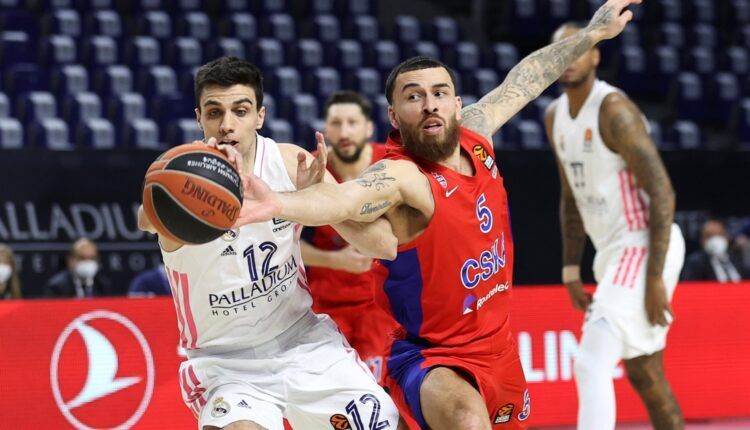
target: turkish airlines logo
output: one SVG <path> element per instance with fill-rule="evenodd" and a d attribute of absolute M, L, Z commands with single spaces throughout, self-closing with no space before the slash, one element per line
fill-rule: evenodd
<path fill-rule="evenodd" d="M 134 323 L 120 314 L 108 311 L 99 310 L 86 313 L 76 318 L 63 330 L 54 347 L 50 369 L 50 380 L 54 397 L 58 407 L 70 424 L 79 429 L 130 429 L 143 415 L 151 399 L 154 383 L 154 366 L 152 353 L 145 337 Z"/>

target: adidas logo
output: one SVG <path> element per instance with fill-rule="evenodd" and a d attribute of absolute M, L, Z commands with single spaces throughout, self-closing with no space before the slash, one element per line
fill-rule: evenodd
<path fill-rule="evenodd" d="M 235 251 L 231 245 L 230 245 L 222 252 L 220 256 L 224 256 L 237 255 L 236 251 Z"/>
<path fill-rule="evenodd" d="M 243 399 L 236 405 L 239 407 L 241 407 L 251 409 L 251 406 Z"/>

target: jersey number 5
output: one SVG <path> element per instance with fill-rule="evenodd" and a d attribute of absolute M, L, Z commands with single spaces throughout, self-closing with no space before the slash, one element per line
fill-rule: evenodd
<path fill-rule="evenodd" d="M 476 208 L 476 216 L 480 223 L 480 230 L 484 233 L 488 233 L 492 229 L 493 221 L 493 215 L 490 209 L 485 205 L 486 201 L 486 197 L 482 193 L 477 201 Z"/>

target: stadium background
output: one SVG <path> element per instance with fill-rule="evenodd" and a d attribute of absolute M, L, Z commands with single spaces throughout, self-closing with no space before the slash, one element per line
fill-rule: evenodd
<path fill-rule="evenodd" d="M 0 242 L 9 243 L 17 253 L 26 297 L 40 296 L 45 280 L 64 266 L 64 256 L 75 237 L 87 236 L 99 243 L 101 268 L 124 292 L 133 274 L 159 264 L 160 257 L 153 238 L 137 230 L 135 218 L 143 175 L 149 163 L 165 148 L 201 137 L 194 120 L 193 72 L 201 64 L 220 55 L 239 55 L 259 64 L 265 74 L 267 121 L 262 133 L 309 148 L 314 144 L 313 131 L 322 127 L 320 116 L 325 97 L 336 89 L 355 89 L 374 99 L 377 140 L 382 141 L 388 129 L 383 84 L 390 69 L 400 61 L 418 53 L 440 58 L 457 71 L 459 92 L 467 105 L 495 86 L 523 56 L 547 43 L 553 30 L 565 20 L 586 20 L 603 1 L 567 0 L 439 1 L 341 0 L 0 0 Z M 688 252 L 697 248 L 700 225 L 710 216 L 726 217 L 733 232 L 750 213 L 750 0 L 647 0 L 623 35 L 604 44 L 600 76 L 627 91 L 645 112 L 677 193 L 677 219 L 688 241 Z M 559 283 L 560 247 L 558 216 L 559 186 L 554 159 L 544 136 L 541 116 L 546 104 L 560 93 L 554 86 L 502 128 L 493 142 L 509 196 L 517 256 L 516 285 Z M 0 303 L 0 357 L 23 374 L 27 362 L 47 371 L 59 332 L 80 314 L 114 305 L 120 312 L 159 315 L 160 342 L 176 335 L 170 301 L 155 309 L 139 300 L 114 302 L 95 300 L 59 308 L 51 302 Z M 726 327 L 726 337 L 700 340 L 733 356 L 749 347 L 740 337 L 748 327 L 748 315 L 736 306 L 748 302 L 750 293 L 712 285 L 684 286 L 707 297 L 705 304 L 735 323 L 722 326 L 719 317 L 691 318 L 685 331 L 710 334 L 704 326 Z M 40 425 L 7 424 L 20 403 L 26 420 L 60 414 L 53 403 L 42 409 L 39 397 L 51 398 L 49 374 L 38 375 L 39 391 L 30 390 L 19 396 L 7 367 L 0 375 L 0 399 L 15 398 L 1 408 L 0 428 L 36 428 Z M 715 402 L 737 401 L 738 407 L 722 413 L 689 416 L 750 416 L 749 359 L 739 357 L 730 369 L 716 369 L 717 375 L 745 383 L 743 389 L 724 392 Z M 531 319 L 537 345 L 544 345 L 546 332 L 579 331 L 575 314 L 562 326 L 541 312 Z M 48 347 L 32 357 L 16 355 L 36 339 L 51 337 Z M 560 287 L 551 287 L 547 293 L 528 288 L 530 306 Z M 590 246 L 583 265 L 585 278 L 590 282 Z M 179 394 L 175 380 L 163 385 L 173 397 Z M 537 354 L 527 372 L 550 357 Z M 562 424 L 570 422 L 570 414 L 561 419 L 537 423 Z M 563 394 L 575 398 L 574 386 L 569 382 Z M 559 312 L 568 312 L 566 300 L 558 300 Z M 516 311 L 523 326 L 523 308 L 517 303 Z M 642 412 L 625 416 L 638 421 Z"/>

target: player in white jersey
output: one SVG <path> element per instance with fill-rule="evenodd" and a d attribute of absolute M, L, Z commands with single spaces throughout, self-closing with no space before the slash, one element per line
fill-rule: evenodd
<path fill-rule="evenodd" d="M 188 360 L 180 366 L 179 377 L 184 401 L 198 419 L 199 429 L 283 430 L 282 416 L 298 429 L 353 428 L 347 423 L 353 421 L 356 428 L 396 429 L 399 419 L 396 407 L 329 318 L 313 314 L 299 247 L 300 225 L 279 218 L 266 222 L 244 225 L 229 231 L 222 237 L 203 245 L 179 245 L 160 236 L 159 240 L 175 303 L 181 344 L 187 351 Z M 196 118 L 209 143 L 225 152 L 241 171 L 254 173 L 276 191 L 293 191 L 320 180 L 325 173 L 325 152 L 320 134 L 318 160 L 296 145 L 280 144 L 257 134 L 264 121 L 262 76 L 254 65 L 234 57 L 224 57 L 203 65 L 196 75 Z M 396 241 L 386 220 L 368 225 L 351 223 L 334 226 L 342 236 L 361 251 L 378 258 L 395 258 Z M 139 227 L 154 232 L 151 224 L 141 209 L 139 213 Z"/>
<path fill-rule="evenodd" d="M 655 429 L 680 429 L 684 426 L 681 411 L 662 370 L 662 355 L 668 328 L 673 318 L 670 302 L 683 264 L 685 247 L 680 229 L 673 223 L 675 199 L 669 178 L 654 144 L 649 136 L 645 119 L 639 110 L 621 91 L 595 78 L 600 52 L 594 47 L 567 69 L 559 81 L 565 93 L 550 105 L 545 116 L 546 131 L 557 157 L 562 187 L 560 215 L 563 240 L 563 279 L 575 308 L 586 312 L 580 348 L 574 366 L 579 400 L 578 429 L 606 430 L 614 428 L 616 419 L 612 373 L 619 360 L 623 359 L 629 380 L 647 408 Z M 597 285 L 593 298 L 582 289 L 579 267 L 587 234 L 596 250 L 593 270 Z M 579 31 L 580 24 L 570 23 L 562 26 L 553 36 L 554 41 Z"/>

